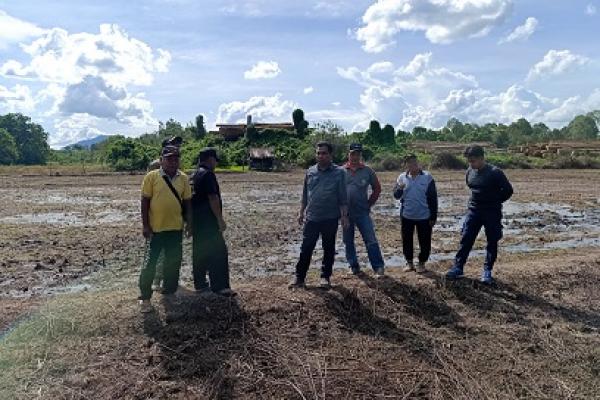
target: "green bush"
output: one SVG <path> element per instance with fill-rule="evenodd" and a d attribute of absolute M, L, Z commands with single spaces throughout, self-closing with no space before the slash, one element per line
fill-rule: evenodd
<path fill-rule="evenodd" d="M 549 164 L 549 168 L 566 169 L 595 169 L 600 168 L 600 159 L 598 158 L 587 156 L 574 157 L 566 156 L 558 156 L 553 158 Z"/>
<path fill-rule="evenodd" d="M 430 167 L 433 169 L 446 169 L 455 170 L 466 169 L 467 163 L 461 158 L 454 154 L 447 152 L 442 152 L 434 155 L 431 161 Z"/>
<path fill-rule="evenodd" d="M 383 153 L 379 154 L 375 154 L 370 163 L 370 166 L 374 169 L 378 171 L 398 171 L 403 167 L 404 161 L 403 157 L 396 154 L 390 153 Z"/>

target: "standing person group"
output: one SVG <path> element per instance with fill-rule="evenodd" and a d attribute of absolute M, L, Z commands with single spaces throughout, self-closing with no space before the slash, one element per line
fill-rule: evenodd
<path fill-rule="evenodd" d="M 180 163 L 180 140 L 176 145 L 166 142 L 161 150 L 159 162 L 161 167 L 149 171 L 144 178 L 142 184 L 141 210 L 143 234 L 147 242 L 147 251 L 140 274 L 139 281 L 141 311 L 145 313 L 152 311 L 152 284 L 155 277 L 159 258 L 162 254 L 162 263 L 161 268 L 163 279 L 161 291 L 163 295 L 172 295 L 177 291 L 182 260 L 182 244 L 184 225 L 187 235 L 193 237 L 193 272 L 195 288 L 202 294 L 209 290 L 220 295 L 229 296 L 236 295 L 229 287 L 229 270 L 227 248 L 222 234 L 225 229 L 219 188 L 214 171 L 218 161 L 216 150 L 211 148 L 204 149 L 200 152 L 198 169 L 192 178 L 193 188 L 187 175 L 179 169 Z M 205 280 L 208 271 L 210 284 Z"/>
<path fill-rule="evenodd" d="M 228 252 L 223 233 L 226 227 L 222 211 L 223 207 L 219 185 L 214 171 L 219 159 L 215 148 L 205 148 L 200 152 L 197 169 L 191 180 L 179 169 L 180 141 L 164 143 L 159 161 L 159 168 L 150 170 L 143 179 L 141 205 L 143 232 L 148 249 L 139 279 L 141 310 L 145 312 L 151 311 L 152 284 L 159 258 L 162 253 L 163 295 L 171 295 L 177 291 L 182 258 L 182 238 L 185 225 L 187 235 L 193 237 L 193 278 L 196 291 L 200 293 L 214 293 L 225 296 L 236 295 L 230 288 Z M 331 287 L 338 224 L 342 225 L 346 259 L 350 273 L 357 275 L 361 273 L 355 246 L 355 230 L 359 231 L 364 242 L 370 264 L 377 278 L 384 277 L 384 260 L 375 232 L 371 211 L 381 194 L 381 186 L 376 173 L 362 161 L 362 145 L 353 142 L 348 149 L 348 161 L 341 167 L 332 163 L 333 147 L 327 141 L 316 144 L 316 163 L 305 172 L 298 222 L 303 228 L 302 242 L 294 278 L 289 286 L 293 288 L 304 287 L 313 252 L 320 237 L 323 253 L 319 286 L 326 289 Z M 446 274 L 447 280 L 463 277 L 463 269 L 480 229 L 484 228 L 487 240 L 486 256 L 480 281 L 488 284 L 493 282 L 492 271 L 497 255 L 499 241 L 502 237 L 502 204 L 512 196 L 514 190 L 503 172 L 498 168 L 486 162 L 483 147 L 470 145 L 464 153 L 469 165 L 466 175 L 466 183 L 471 193 L 459 248 L 453 266 Z M 406 170 L 397 179 L 392 195 L 401 202 L 400 215 L 403 251 L 407 264 L 405 271 L 423 272 L 431 252 L 432 231 L 438 217 L 438 196 L 435 181 L 429 172 L 422 169 L 416 156 L 408 156 L 406 160 Z M 420 250 L 416 267 L 414 263 L 413 236 L 416 228 Z"/>
<path fill-rule="evenodd" d="M 358 228 L 366 247 L 368 258 L 376 278 L 384 276 L 384 262 L 370 213 L 381 192 L 381 186 L 375 172 L 362 162 L 362 145 L 356 143 L 350 144 L 347 163 L 341 169 L 332 163 L 332 145 L 321 141 L 317 146 L 317 163 L 306 171 L 300 212 L 298 220 L 303 227 L 303 238 L 294 280 L 289 285 L 293 288 L 304 287 L 309 265 L 317 240 L 321 236 L 324 253 L 322 263 L 320 287 L 330 288 L 335 251 L 335 239 L 339 219 L 342 224 L 346 259 L 352 274 L 357 275 L 361 273 L 355 246 L 355 230 Z M 486 163 L 483 148 L 479 146 L 469 146 L 464 154 L 469 164 L 465 181 L 472 192 L 462 230 L 462 236 L 454 265 L 446 274 L 446 279 L 456 279 L 463 276 L 463 268 L 480 229 L 484 226 L 487 239 L 486 256 L 480 281 L 487 284 L 493 283 L 492 269 L 497 256 L 498 243 L 502 236 L 502 204 L 512 196 L 513 189 L 503 172 L 498 168 Z M 402 203 L 400 210 L 402 249 L 407 264 L 403 271 L 423 273 L 431 253 L 432 232 L 438 218 L 438 196 L 435 180 L 429 172 L 422 169 L 416 156 L 412 155 L 405 159 L 406 170 L 397 179 L 392 195 Z M 413 237 L 416 228 L 420 251 L 415 266 Z"/>

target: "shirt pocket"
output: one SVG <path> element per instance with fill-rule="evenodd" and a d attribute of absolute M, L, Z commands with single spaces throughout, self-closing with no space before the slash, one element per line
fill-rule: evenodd
<path fill-rule="evenodd" d="M 320 179 L 319 176 L 315 175 L 309 175 L 307 181 L 307 186 L 310 192 L 314 191 L 319 183 Z"/>

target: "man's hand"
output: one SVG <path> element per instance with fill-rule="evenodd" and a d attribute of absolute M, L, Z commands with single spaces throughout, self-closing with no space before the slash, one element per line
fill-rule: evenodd
<path fill-rule="evenodd" d="M 152 229 L 148 226 L 144 226 L 143 229 L 143 236 L 148 240 L 152 239 L 153 234 Z"/>
<path fill-rule="evenodd" d="M 436 223 L 436 220 L 431 220 L 429 221 L 430 227 L 431 227 L 433 228 Z"/>
<path fill-rule="evenodd" d="M 403 182 L 399 182 L 401 183 L 397 184 L 397 188 L 399 189 L 403 189 L 402 190 L 406 187 L 406 184 Z"/>
<path fill-rule="evenodd" d="M 299 225 L 302 226 L 304 222 L 304 211 L 300 211 L 298 215 L 297 220 Z"/>
<path fill-rule="evenodd" d="M 343 215 L 341 218 L 341 224 L 343 229 L 348 229 L 349 225 L 350 227 L 349 217 L 347 215 Z"/>
<path fill-rule="evenodd" d="M 219 229 L 222 233 L 223 232 L 225 231 L 227 227 L 225 222 L 223 218 L 220 218 L 218 221 Z"/>

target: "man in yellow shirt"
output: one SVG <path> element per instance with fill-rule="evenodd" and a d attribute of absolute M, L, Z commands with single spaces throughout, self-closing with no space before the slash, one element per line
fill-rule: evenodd
<path fill-rule="evenodd" d="M 141 312 L 148 312 L 152 310 L 150 299 L 152 295 L 152 284 L 156 271 L 156 266 L 160 254 L 164 252 L 163 263 L 163 273 L 164 277 L 162 294 L 172 294 L 177 290 L 182 257 L 182 236 L 185 216 L 188 235 L 191 230 L 191 189 L 187 175 L 179 170 L 179 148 L 175 146 L 166 146 L 161 150 L 160 169 L 151 171 L 144 177 L 142 185 L 141 210 L 144 237 L 149 241 L 149 254 L 141 271 L 139 280 Z"/>

